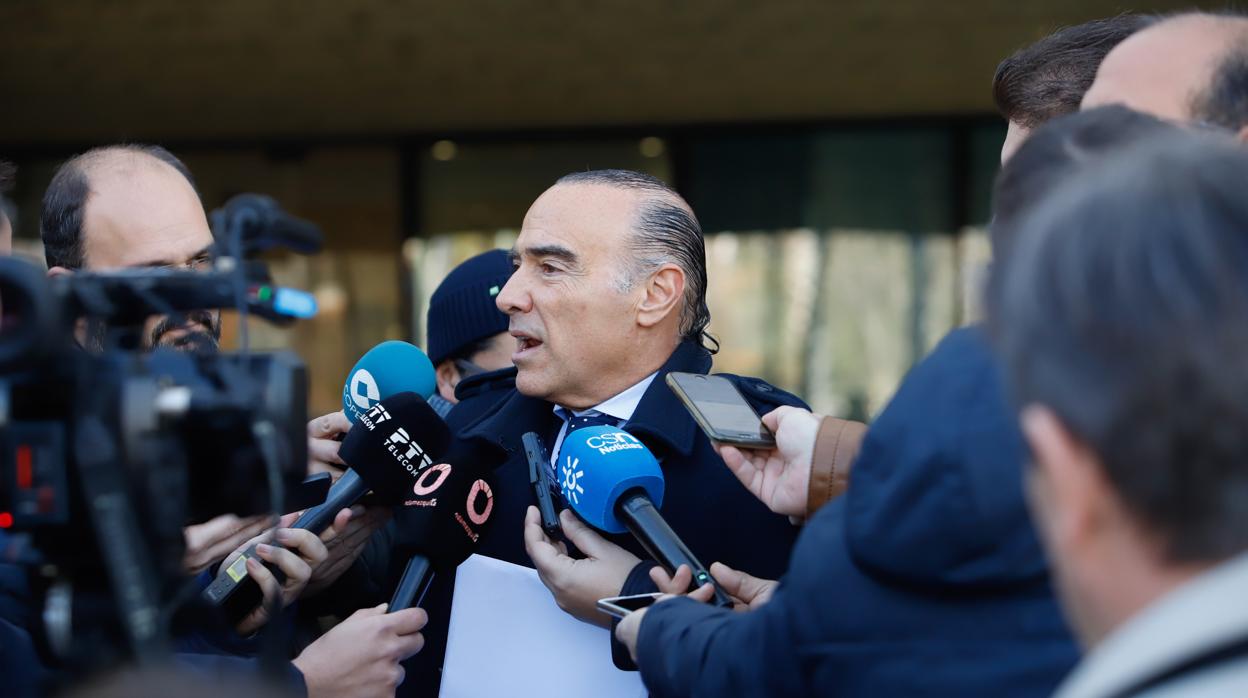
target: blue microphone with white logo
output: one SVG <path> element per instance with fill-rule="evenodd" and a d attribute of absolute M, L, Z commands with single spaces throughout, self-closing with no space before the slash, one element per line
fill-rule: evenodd
<path fill-rule="evenodd" d="M 429 357 L 417 347 L 407 342 L 392 340 L 378 344 L 367 352 L 352 369 L 344 385 L 343 396 L 343 411 L 352 423 L 358 422 L 359 417 L 385 398 L 400 392 L 412 392 L 427 400 L 436 391 L 436 372 Z"/>
<path fill-rule="evenodd" d="M 653 558 L 673 575 L 681 564 L 689 566 L 693 574 L 693 589 L 710 582 L 715 587 L 715 605 L 731 607 L 732 601 L 658 512 L 664 493 L 663 473 L 652 453 L 634 436 L 616 427 L 595 426 L 578 429 L 566 435 L 555 470 L 561 493 L 574 511 L 592 527 L 610 533 L 631 532 Z"/>

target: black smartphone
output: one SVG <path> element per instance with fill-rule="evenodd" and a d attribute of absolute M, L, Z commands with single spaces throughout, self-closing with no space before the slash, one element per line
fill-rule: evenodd
<path fill-rule="evenodd" d="M 530 481 L 541 517 L 543 528 L 549 536 L 554 536 L 561 531 L 555 499 L 555 489 L 553 481 L 552 467 L 549 456 L 539 436 L 534 432 L 527 432 L 521 438 L 529 468 Z"/>
<path fill-rule="evenodd" d="M 747 448 L 770 448 L 775 446 L 774 437 L 762 422 L 758 415 L 731 381 L 720 376 L 674 372 L 666 375 L 667 383 L 711 440 Z"/>
<path fill-rule="evenodd" d="M 611 597 L 597 600 L 596 606 L 599 611 L 616 618 L 622 619 L 630 613 L 652 605 L 663 594 L 659 593 L 648 593 L 636 595 Z"/>

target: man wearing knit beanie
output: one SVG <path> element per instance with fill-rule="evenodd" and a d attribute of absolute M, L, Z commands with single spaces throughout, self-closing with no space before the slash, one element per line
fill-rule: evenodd
<path fill-rule="evenodd" d="M 444 419 L 457 401 L 454 390 L 461 380 L 470 376 L 511 366 L 514 343 L 508 335 L 508 317 L 498 309 L 495 299 L 510 277 L 513 269 L 506 250 L 495 249 L 470 258 L 451 271 L 432 294 L 427 314 L 427 352 L 436 369 L 437 391 L 428 402 Z"/>

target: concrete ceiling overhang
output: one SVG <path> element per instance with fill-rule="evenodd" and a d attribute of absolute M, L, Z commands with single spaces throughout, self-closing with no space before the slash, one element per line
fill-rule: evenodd
<path fill-rule="evenodd" d="M 124 0 L 0 1 L 0 143 L 18 144 L 135 139 L 196 140 L 386 135 L 448 131 L 503 130 L 990 113 L 990 76 L 1001 57 L 1059 26 L 1129 10 L 1148 11 L 1180 7 L 1184 3 L 1158 1 L 1131 5 L 1119 0 L 952 0 L 837 0 L 818 1 L 758 0 L 463 0 L 459 2 L 402 2 L 398 0 Z"/>

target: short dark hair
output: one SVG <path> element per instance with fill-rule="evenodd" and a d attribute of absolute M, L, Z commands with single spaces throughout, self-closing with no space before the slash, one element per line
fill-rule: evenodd
<path fill-rule="evenodd" d="M 194 179 L 184 164 L 165 148 L 156 145 L 124 144 L 96 148 L 70 158 L 57 169 L 43 197 L 40 218 L 40 231 L 45 251 L 45 258 L 49 268 L 58 266 L 70 269 L 81 269 L 85 263 L 85 246 L 82 237 L 84 211 L 90 192 L 89 171 L 92 165 L 110 155 L 121 153 L 145 155 L 171 166 L 181 174 L 198 194 Z"/>
<path fill-rule="evenodd" d="M 1218 561 L 1248 549 L 1248 328 L 1248 199 L 1241 190 L 1248 177 L 1248 153 L 1230 139 L 1178 129 L 1087 167 L 1050 198 L 1023 227 L 1016 250 L 1005 262 L 997 301 L 989 305 L 989 322 L 1015 398 L 1023 404 L 1043 404 L 1100 457 L 1106 478 L 1136 520 L 1163 543 L 1163 553 L 1172 563 Z"/>
<path fill-rule="evenodd" d="M 993 216 L 989 227 L 994 256 L 1000 258 L 1005 256 L 1020 224 L 1026 220 L 1026 214 L 1047 196 L 1089 164 L 1140 141 L 1178 130 L 1178 126 L 1118 105 L 1110 105 L 1059 117 L 1043 125 L 1022 144 L 1012 158 L 1003 166 L 994 183 L 993 198 Z"/>
<path fill-rule="evenodd" d="M 1219 63 L 1207 88 L 1196 95 L 1192 103 L 1191 112 L 1197 120 L 1236 131 L 1248 126 L 1248 44 L 1241 42 L 1232 48 Z"/>
<path fill-rule="evenodd" d="M 1155 21 L 1153 16 L 1128 13 L 1060 29 L 1048 36 L 1014 53 L 999 64 L 993 79 L 993 98 L 999 113 L 1008 120 L 1030 129 L 1052 118 L 1077 111 L 1085 94 L 1093 83 L 1098 69 L 1105 56 L 1122 41 Z"/>
<path fill-rule="evenodd" d="M 673 189 L 657 178 L 643 173 L 621 169 L 605 169 L 568 174 L 558 180 L 557 185 L 584 184 L 598 184 L 652 193 L 652 197 L 645 199 L 637 215 L 632 243 L 634 258 L 631 279 L 650 272 L 665 263 L 674 263 L 685 272 L 687 286 L 680 316 L 681 335 L 684 340 L 697 343 L 714 353 L 719 344 L 705 331 L 711 319 L 706 297 L 708 284 L 704 236 L 696 216 L 685 200 Z"/>

